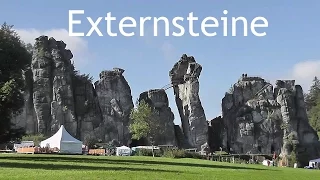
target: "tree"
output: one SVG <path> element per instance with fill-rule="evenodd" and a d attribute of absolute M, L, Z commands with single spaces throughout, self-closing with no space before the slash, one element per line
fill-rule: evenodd
<path fill-rule="evenodd" d="M 306 107 L 308 111 L 311 110 L 312 107 L 316 106 L 317 101 L 316 103 L 318 97 L 320 93 L 320 80 L 316 77 L 314 77 L 313 82 L 309 90 L 309 93 L 305 95 L 305 97 Z"/>
<path fill-rule="evenodd" d="M 156 111 L 151 107 L 143 100 L 142 101 L 135 103 L 137 104 L 136 108 L 135 108 L 131 111 L 130 118 L 132 122 L 129 127 L 129 129 L 132 134 L 132 138 L 138 140 L 142 138 L 149 138 L 149 140 L 152 146 L 152 153 L 154 158 L 154 139 L 158 133 L 160 125 L 160 121 L 158 119 L 156 115 Z"/>
<path fill-rule="evenodd" d="M 4 23 L 0 29 L 0 143 L 4 143 L 12 140 L 19 139 L 24 134 L 23 129 L 15 129 L 11 121 L 12 116 L 20 112 L 24 104 L 23 91 L 25 87 L 25 82 L 23 76 L 25 71 L 31 62 L 31 55 L 26 48 L 24 43 L 20 39 L 17 33 L 12 29 L 14 27 Z"/>
<path fill-rule="evenodd" d="M 315 106 L 312 106 L 309 112 L 308 111 L 309 116 L 309 120 L 310 124 L 316 131 L 320 131 L 320 95 L 319 93 L 318 97 L 315 102 Z"/>

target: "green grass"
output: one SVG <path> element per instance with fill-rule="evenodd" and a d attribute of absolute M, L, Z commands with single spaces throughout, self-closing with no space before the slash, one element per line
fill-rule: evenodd
<path fill-rule="evenodd" d="M 272 167 L 267 167 L 260 165 L 253 165 L 235 164 L 193 159 L 178 159 L 143 157 L 136 156 L 128 157 L 89 156 L 45 155 L 29 155 L 7 154 L 0 154 L 0 179 L 27 179 L 31 180 L 36 179 L 41 179 L 45 180 L 56 179 L 62 180 L 71 179 L 122 179 L 153 179 L 151 180 L 160 179 L 181 179 L 185 180 L 189 179 L 196 180 L 213 179 L 221 180 L 232 179 L 259 180 L 268 179 L 272 180 L 279 179 L 284 180 L 319 179 L 320 174 L 320 170 L 314 170 Z"/>

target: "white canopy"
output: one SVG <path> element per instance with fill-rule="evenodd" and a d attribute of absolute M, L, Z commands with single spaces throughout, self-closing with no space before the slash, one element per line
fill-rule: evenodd
<path fill-rule="evenodd" d="M 320 162 L 320 158 L 312 160 L 309 161 L 309 167 L 313 167 L 313 164 L 315 166 L 319 164 Z"/>
<path fill-rule="evenodd" d="M 131 154 L 131 149 L 129 147 L 125 146 L 120 146 L 122 147 L 116 147 L 116 155 L 119 156 L 130 156 Z"/>
<path fill-rule="evenodd" d="M 52 136 L 49 138 L 45 140 L 40 143 L 40 147 L 44 147 L 57 148 L 60 150 L 60 153 L 75 154 L 82 154 L 82 145 L 83 143 L 70 135 L 66 130 L 63 125 L 62 125 L 58 131 Z"/>

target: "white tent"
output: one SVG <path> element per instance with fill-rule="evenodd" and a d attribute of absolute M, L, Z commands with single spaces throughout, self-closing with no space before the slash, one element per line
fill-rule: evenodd
<path fill-rule="evenodd" d="M 82 154 L 82 144 L 84 144 L 80 141 L 71 136 L 66 130 L 63 125 L 62 125 L 58 131 L 52 136 L 49 138 L 45 140 L 40 143 L 40 147 L 44 147 L 57 148 L 59 149 L 60 153 L 75 154 Z"/>
<path fill-rule="evenodd" d="M 119 156 L 130 156 L 131 154 L 131 149 L 129 147 L 125 146 L 120 146 L 122 147 L 116 147 L 116 155 Z"/>
<path fill-rule="evenodd" d="M 309 167 L 315 167 L 319 166 L 320 162 L 320 158 L 312 160 L 309 161 Z"/>

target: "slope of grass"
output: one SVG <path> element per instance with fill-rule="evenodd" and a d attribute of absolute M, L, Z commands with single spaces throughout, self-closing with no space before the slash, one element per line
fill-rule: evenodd
<path fill-rule="evenodd" d="M 47 180 L 52 179 L 59 179 L 63 180 L 68 179 L 139 179 L 182 179 L 184 180 L 191 179 L 195 180 L 200 179 L 215 179 L 219 180 L 234 179 L 240 180 L 243 179 L 247 180 L 280 179 L 282 180 L 319 179 L 320 175 L 320 171 L 313 170 L 273 167 L 267 167 L 260 165 L 248 165 L 214 162 L 205 160 L 187 159 L 175 159 L 163 158 L 141 157 L 136 156 L 128 157 L 85 156 L 49 155 L 32 155 L 0 154 L 0 179 L 43 179 Z"/>

